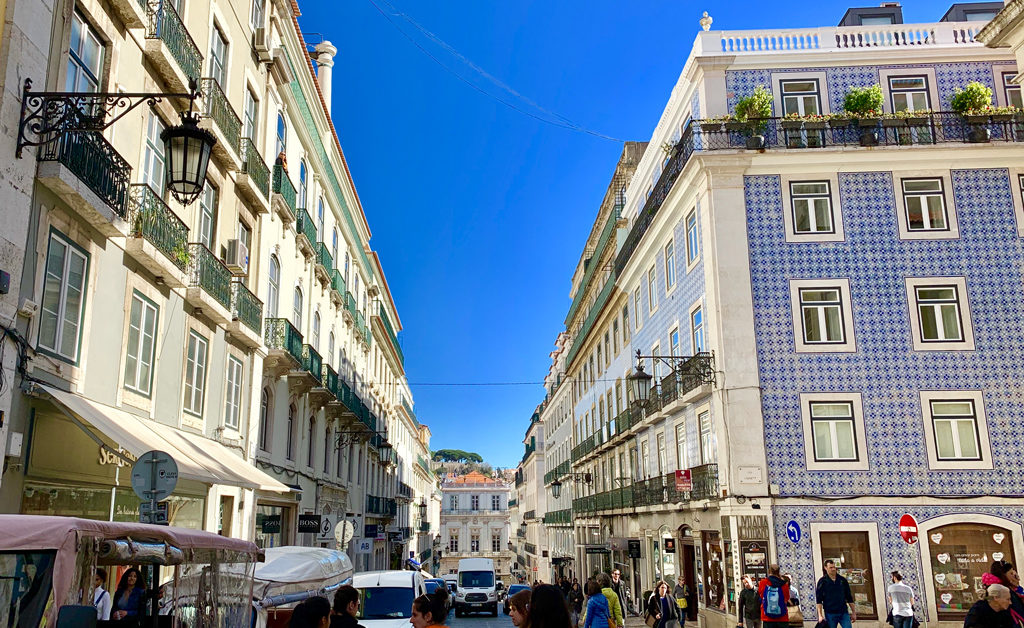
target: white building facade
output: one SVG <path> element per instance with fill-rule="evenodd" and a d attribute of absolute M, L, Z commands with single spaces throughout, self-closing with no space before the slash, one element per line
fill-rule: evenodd
<path fill-rule="evenodd" d="M 442 543 L 439 574 L 457 573 L 459 559 L 481 557 L 493 559 L 498 579 L 508 583 L 512 574 L 512 553 L 508 550 L 510 529 L 509 512 L 510 487 L 503 480 L 486 477 L 477 471 L 465 475 L 445 478 L 441 484 L 440 534 Z"/>

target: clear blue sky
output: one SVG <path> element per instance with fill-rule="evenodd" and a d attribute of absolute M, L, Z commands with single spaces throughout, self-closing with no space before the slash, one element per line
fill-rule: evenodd
<path fill-rule="evenodd" d="M 401 337 L 418 417 L 433 430 L 432 449 L 455 448 L 476 451 L 495 466 L 514 466 L 522 456 L 522 438 L 534 408 L 543 398 L 543 386 L 423 386 L 416 383 L 540 382 L 547 372 L 554 339 L 563 328 L 571 276 L 621 149 L 621 144 L 539 122 L 473 90 L 412 45 L 366 0 L 300 0 L 300 25 L 305 33 L 320 33 L 339 47 L 334 68 L 332 114 L 372 231 L 371 245 L 379 254 L 405 330 Z M 832 0 L 801 5 L 798 11 L 758 2 L 709 3 L 588 0 L 456 0 L 432 1 L 390 0 L 393 4 L 475 63 L 533 101 L 585 127 L 622 139 L 648 141 L 690 50 L 702 11 L 709 10 L 717 30 L 835 25 L 848 6 L 873 6 L 877 1 L 846 4 Z M 433 54 L 476 85 L 507 97 L 400 18 L 391 18 Z M 917 2 L 903 5 L 907 23 L 938 20 L 950 4 Z"/>

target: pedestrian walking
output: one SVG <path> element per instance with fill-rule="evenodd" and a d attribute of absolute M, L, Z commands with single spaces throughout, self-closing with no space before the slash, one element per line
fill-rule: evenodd
<path fill-rule="evenodd" d="M 578 626 L 579 620 L 583 609 L 584 597 L 584 593 L 578 581 L 571 584 L 568 600 L 571 616 L 573 626 Z"/>
<path fill-rule="evenodd" d="M 760 618 L 763 625 L 772 625 L 776 626 L 789 623 L 789 600 L 790 596 L 789 585 L 782 577 L 779 564 L 770 564 L 768 571 L 768 576 L 760 581 L 758 588 L 758 597 L 760 601 Z"/>
<path fill-rule="evenodd" d="M 754 588 L 753 577 L 748 574 L 741 577 L 742 588 L 737 598 L 737 619 L 736 624 L 738 628 L 761 628 L 761 616 L 760 618 L 761 604 L 760 599 L 757 592 Z"/>
<path fill-rule="evenodd" d="M 680 628 L 680 612 L 674 598 L 670 595 L 668 583 L 662 580 L 657 582 L 654 590 L 647 603 L 645 620 L 649 628 Z"/>
<path fill-rule="evenodd" d="M 817 581 L 815 593 L 818 621 L 826 621 L 830 628 L 835 628 L 840 625 L 844 628 L 852 628 L 851 622 L 856 620 L 856 612 L 849 584 L 845 577 L 839 575 L 834 561 L 830 559 L 825 561 L 824 566 L 825 574 Z"/>
<path fill-rule="evenodd" d="M 146 594 L 145 585 L 140 571 L 133 567 L 125 571 L 118 583 L 117 588 L 113 596 L 111 619 L 121 621 L 129 620 L 134 621 L 143 615 Z"/>
<path fill-rule="evenodd" d="M 330 628 L 364 628 L 357 620 L 359 605 L 359 593 L 357 589 L 350 585 L 344 585 L 339 588 L 334 597 L 332 611 L 333 611 L 330 623 Z"/>
<path fill-rule="evenodd" d="M 1016 628 L 1010 613 L 1011 595 L 1010 589 L 1000 584 L 990 584 L 986 590 L 986 596 L 972 605 L 964 621 L 964 628 Z"/>
<path fill-rule="evenodd" d="M 293 610 L 289 623 L 289 628 L 328 628 L 330 624 L 331 604 L 325 597 L 318 596 L 314 596 L 300 602 Z"/>
<path fill-rule="evenodd" d="M 111 605 L 111 597 L 108 591 L 104 588 L 107 578 L 107 572 L 101 568 L 97 568 L 94 575 L 94 579 L 93 604 L 96 609 L 98 621 L 106 621 L 110 619 Z"/>
<path fill-rule="evenodd" d="M 584 628 L 614 628 L 614 624 L 611 618 L 610 606 L 607 598 L 603 593 L 599 584 L 596 579 L 587 580 L 586 591 L 587 597 L 586 612 L 584 618 Z"/>
<path fill-rule="evenodd" d="M 788 573 L 783 575 L 783 579 L 789 584 L 790 602 L 790 606 L 799 606 L 800 602 L 800 595 L 797 587 L 791 574 Z"/>
<path fill-rule="evenodd" d="M 513 624 L 518 628 L 527 628 L 527 619 L 531 596 L 531 590 L 527 589 L 513 594 L 509 599 L 509 614 Z"/>
<path fill-rule="evenodd" d="M 673 589 L 673 595 L 680 612 L 680 624 L 684 626 L 689 604 L 690 591 L 684 576 L 680 575 L 677 579 L 676 585 Z"/>
<path fill-rule="evenodd" d="M 620 597 L 612 587 L 612 578 L 606 573 L 599 573 L 596 579 L 602 594 L 606 597 L 609 607 L 610 616 L 613 622 L 612 628 L 620 628 L 624 626 L 624 615 Z"/>
<path fill-rule="evenodd" d="M 526 621 L 527 628 L 570 628 L 570 617 L 568 607 L 564 598 L 558 588 L 553 585 L 540 585 L 532 591 Z"/>
<path fill-rule="evenodd" d="M 611 571 L 611 587 L 618 597 L 620 607 L 622 610 L 623 623 L 629 607 L 626 592 L 626 585 L 621 579 L 621 573 L 620 569 L 616 568 Z M 624 623 L 619 625 L 624 627 Z"/>
<path fill-rule="evenodd" d="M 444 622 L 448 613 L 448 593 L 446 589 L 439 587 L 433 593 L 422 595 L 413 600 L 410 622 L 414 628 L 428 628 L 432 626 L 439 626 L 444 628 Z"/>
<path fill-rule="evenodd" d="M 899 571 L 892 571 L 891 576 L 891 583 L 887 588 L 887 593 L 891 607 L 892 621 L 893 628 L 913 628 L 913 622 L 914 614 L 913 610 L 914 596 L 913 589 L 903 581 L 903 577 Z"/>
<path fill-rule="evenodd" d="M 1009 611 L 1015 625 L 1024 625 L 1024 589 L 1021 589 L 1019 575 L 1013 564 L 1002 560 L 997 560 L 991 564 L 989 573 L 983 574 L 982 581 L 984 585 L 1001 584 L 1010 591 L 1010 606 Z"/>

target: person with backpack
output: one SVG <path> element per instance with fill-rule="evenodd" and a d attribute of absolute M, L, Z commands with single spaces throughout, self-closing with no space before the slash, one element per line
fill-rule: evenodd
<path fill-rule="evenodd" d="M 768 572 L 768 576 L 760 581 L 758 588 L 758 595 L 761 601 L 761 618 L 762 624 L 779 626 L 789 623 L 789 612 L 788 608 L 790 596 L 789 585 L 781 576 L 781 570 L 779 564 L 770 564 Z"/>

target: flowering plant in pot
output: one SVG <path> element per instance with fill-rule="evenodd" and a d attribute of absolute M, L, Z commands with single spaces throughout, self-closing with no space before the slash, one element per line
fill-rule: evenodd
<path fill-rule="evenodd" d="M 963 116 L 970 125 L 968 133 L 968 141 L 977 143 L 990 141 L 991 135 L 991 130 L 982 125 L 989 121 L 993 90 L 977 81 L 968 83 L 964 88 L 957 88 L 951 100 L 951 106 L 953 110 Z"/>
<path fill-rule="evenodd" d="M 745 144 L 748 149 L 757 150 L 763 149 L 765 145 L 764 131 L 767 127 L 767 119 L 771 117 L 773 99 L 771 93 L 763 86 L 758 86 L 751 95 L 740 99 L 735 106 L 735 114 L 738 119 L 746 122 L 750 133 Z"/>
<path fill-rule="evenodd" d="M 700 121 L 700 126 L 702 131 L 708 133 L 720 132 L 722 128 L 723 123 L 729 124 L 734 120 L 734 116 L 727 114 L 726 115 L 709 118 Z"/>
<path fill-rule="evenodd" d="M 877 134 L 876 129 L 881 117 L 883 97 L 880 85 L 876 84 L 868 87 L 858 87 L 852 88 L 845 94 L 843 108 L 857 121 L 857 125 L 861 127 L 860 142 L 861 146 L 872 146 L 877 144 Z"/>

